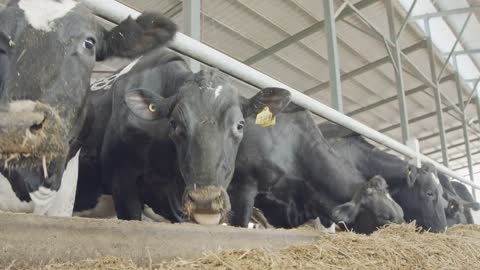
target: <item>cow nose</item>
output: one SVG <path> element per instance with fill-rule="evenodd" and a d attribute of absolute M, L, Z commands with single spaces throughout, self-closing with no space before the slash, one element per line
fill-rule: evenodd
<path fill-rule="evenodd" d="M 216 191 L 212 191 L 206 192 L 204 190 L 198 189 L 197 190 L 193 190 L 188 193 L 188 197 L 197 207 L 198 208 L 203 208 L 207 209 L 211 208 L 212 203 L 217 199 L 219 199 L 222 195 L 220 190 Z"/>
<path fill-rule="evenodd" d="M 0 113 L 0 133 L 7 132 L 11 130 L 23 130 L 28 133 L 29 132 L 33 134 L 39 131 L 43 128 L 43 124 L 45 121 L 46 117 L 44 113 L 33 112 L 27 113 L 13 113 L 10 112 L 6 113 Z"/>
<path fill-rule="evenodd" d="M 28 131 L 33 134 L 38 131 L 42 129 L 44 123 L 47 115 L 43 112 L 35 111 L 36 103 L 30 100 L 19 100 L 17 101 L 13 101 L 11 102 L 0 110 L 0 131 L 6 132 L 18 130 L 24 130 L 28 135 Z"/>

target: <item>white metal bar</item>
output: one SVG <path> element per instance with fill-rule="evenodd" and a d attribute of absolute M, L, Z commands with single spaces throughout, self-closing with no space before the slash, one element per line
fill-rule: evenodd
<path fill-rule="evenodd" d="M 460 40 L 462 37 L 464 30 L 465 30 L 472 15 L 472 13 L 469 13 L 461 29 L 455 42 L 453 46 L 438 75 L 437 74 L 437 78 L 440 78 L 445 69 L 448 64 L 450 59 L 454 52 L 456 48 L 456 47 L 460 41 Z"/>
<path fill-rule="evenodd" d="M 183 0 L 183 20 L 184 32 L 189 36 L 197 40 L 201 40 L 201 0 Z M 199 62 L 191 59 L 189 59 L 190 68 L 194 72 L 200 71 L 201 67 Z"/>
<path fill-rule="evenodd" d="M 334 19 L 336 20 L 339 15 L 344 11 L 347 5 L 347 3 L 343 3 L 336 11 L 334 15 Z"/>
<path fill-rule="evenodd" d="M 328 55 L 329 73 L 330 83 L 331 99 L 331 103 L 332 107 L 339 111 L 343 113 L 343 101 L 341 84 L 340 75 L 340 68 L 339 57 L 337 49 L 337 39 L 336 32 L 335 17 L 333 13 L 333 0 L 323 0 L 325 26 L 325 30 Z"/>
<path fill-rule="evenodd" d="M 480 9 L 480 6 L 473 6 L 466 8 L 462 8 L 450 10 L 446 10 L 432 13 L 428 13 L 421 15 L 413 16 L 409 19 L 412 20 L 427 19 L 431 18 L 447 16 L 471 12 L 474 12 Z"/>
<path fill-rule="evenodd" d="M 337 111 L 266 75 L 222 53 L 200 42 L 190 38 L 181 33 L 177 33 L 171 47 L 189 56 L 207 64 L 214 66 L 229 74 L 246 82 L 261 88 L 268 87 L 280 87 L 289 90 L 292 96 L 292 101 L 298 105 L 333 122 L 334 122 L 390 148 L 398 152 L 413 158 L 418 158 L 424 162 L 432 163 L 439 171 L 459 180 L 460 181 L 477 189 L 480 189 L 480 185 L 472 183 L 459 174 L 442 165 L 428 157 L 416 152 L 403 144 Z M 84 0 L 83 2 L 90 6 L 95 12 L 118 23 L 123 19 L 129 16 L 136 17 L 139 13 L 113 0 Z"/>
<path fill-rule="evenodd" d="M 410 17 L 415 6 L 417 2 L 417 0 L 414 0 L 411 6 L 410 7 L 409 11 L 407 13 L 406 17 L 399 30 L 396 36 L 396 38 L 398 41 L 405 27 L 408 23 Z"/>

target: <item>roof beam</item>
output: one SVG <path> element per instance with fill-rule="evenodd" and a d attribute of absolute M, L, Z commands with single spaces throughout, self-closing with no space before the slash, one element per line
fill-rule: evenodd
<path fill-rule="evenodd" d="M 454 171 L 463 169 L 468 168 L 468 165 L 463 165 L 465 166 L 458 167 L 453 169 Z M 479 162 L 472 164 L 472 166 L 479 165 L 480 165 L 480 162 Z M 478 172 L 474 174 L 480 173 Z M 468 174 L 467 176 L 469 176 Z"/>
<path fill-rule="evenodd" d="M 279 51 L 305 38 L 318 31 L 324 27 L 325 22 L 326 21 L 322 20 L 299 32 L 289 37 L 258 53 L 245 60 L 244 63 L 248 65 L 251 65 Z M 355 8 L 362 9 L 368 7 L 379 0 L 364 0 L 355 4 Z M 340 19 L 354 13 L 351 9 L 345 9 L 342 13 L 338 15 L 337 19 Z"/>
<path fill-rule="evenodd" d="M 448 145 L 447 148 L 450 149 L 464 145 L 466 143 L 463 141 L 459 142 L 461 143 L 451 144 L 453 145 Z M 424 154 L 426 155 L 430 155 L 435 154 L 442 151 L 440 150 L 442 149 L 436 149 L 438 150 L 433 150 L 429 152 L 425 152 Z M 471 143 L 475 142 L 480 140 L 480 136 L 479 138 L 475 138 L 470 140 Z"/>
<path fill-rule="evenodd" d="M 453 55 L 457 55 L 472 54 L 480 53 L 480 49 L 470 49 L 468 50 L 463 50 L 455 51 L 454 50 Z"/>
<path fill-rule="evenodd" d="M 439 134 L 438 132 L 427 135 L 425 136 L 417 139 L 420 141 L 423 141 L 428 140 L 435 137 L 439 136 Z M 448 133 L 462 129 L 462 125 L 457 126 L 453 127 L 445 130 L 445 133 Z M 480 121 L 477 119 L 475 119 L 472 124 L 474 123 L 478 123 Z"/>
<path fill-rule="evenodd" d="M 383 105 L 390 102 L 397 100 L 397 96 L 396 94 L 389 97 L 379 101 L 372 103 L 368 105 L 352 111 L 346 114 L 349 116 L 352 116 L 375 108 Z M 424 84 L 405 91 L 406 96 L 414 94 L 419 92 L 424 91 L 430 87 L 430 86 Z M 440 83 L 442 83 L 455 78 L 455 74 L 451 74 L 444 77 L 440 80 Z"/>
<path fill-rule="evenodd" d="M 384 57 L 362 66 L 349 72 L 342 74 L 340 78 L 343 81 L 362 74 L 365 73 L 382 65 L 390 62 L 390 56 L 388 55 Z M 312 95 L 325 89 L 329 88 L 331 82 L 327 81 L 302 92 L 307 95 Z M 422 48 L 425 48 L 426 42 L 425 40 L 421 40 L 421 41 L 403 49 L 402 51 L 406 54 L 416 51 Z"/>
<path fill-rule="evenodd" d="M 466 154 L 464 155 L 458 156 L 450 159 L 450 161 L 453 161 L 458 160 L 469 156 Z M 471 155 L 475 155 L 480 154 L 480 149 L 479 151 L 473 152 L 472 151 Z M 472 165 L 473 167 L 473 164 Z"/>
<path fill-rule="evenodd" d="M 470 6 L 472 7 L 447 10 L 441 11 L 419 15 L 413 16 L 409 19 L 412 20 L 429 19 L 431 18 L 447 16 L 466 13 L 478 10 L 480 10 L 480 6 Z"/>
<path fill-rule="evenodd" d="M 436 115 L 436 111 L 432 111 L 432 112 L 427 113 L 413 118 L 409 120 L 409 123 L 414 123 L 427 119 Z M 379 130 L 379 132 L 384 133 L 398 128 L 401 127 L 401 124 L 394 124 Z M 455 108 L 453 106 L 443 107 L 442 111 L 445 113 Z"/>

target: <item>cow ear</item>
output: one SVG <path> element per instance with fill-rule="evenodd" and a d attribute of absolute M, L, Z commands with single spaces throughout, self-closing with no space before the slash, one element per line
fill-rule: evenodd
<path fill-rule="evenodd" d="M 132 58 L 136 57 L 159 46 L 164 46 L 168 42 L 172 40 L 177 30 L 176 24 L 168 18 L 158 14 L 150 13 L 144 13 L 135 20 L 129 17 L 120 23 L 120 24 L 109 31 L 103 30 L 103 37 L 97 43 L 96 57 L 98 61 L 114 56 Z"/>
<path fill-rule="evenodd" d="M 470 208 L 475 211 L 476 211 L 480 210 L 480 204 L 477 202 L 465 202 L 464 205 L 464 207 L 469 208 Z"/>
<path fill-rule="evenodd" d="M 149 90 L 143 89 L 134 89 L 126 91 L 124 99 L 127 106 L 133 114 L 143 119 L 148 120 L 158 120 L 156 119 L 167 117 L 173 105 L 175 98 L 175 96 L 167 98 L 164 98 L 156 94 Z"/>
<path fill-rule="evenodd" d="M 407 168 L 407 184 L 409 188 L 413 187 L 416 180 L 417 180 L 418 174 L 418 169 L 417 167 L 412 165 L 408 165 Z"/>
<path fill-rule="evenodd" d="M 269 110 L 274 116 L 279 113 L 286 108 L 289 103 L 291 99 L 291 95 L 289 91 L 281 88 L 271 87 L 263 89 L 254 96 L 242 103 L 242 111 L 245 118 L 255 114 L 255 115 L 261 112 L 264 108 L 268 106 Z"/>
<path fill-rule="evenodd" d="M 349 224 L 353 223 L 359 211 L 359 206 L 356 204 L 352 202 L 348 202 L 341 205 L 335 207 L 332 211 L 332 218 L 336 223 L 343 222 L 347 224 Z"/>

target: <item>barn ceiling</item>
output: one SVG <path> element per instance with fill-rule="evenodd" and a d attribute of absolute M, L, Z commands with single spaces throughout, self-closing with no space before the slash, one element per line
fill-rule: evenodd
<path fill-rule="evenodd" d="M 203 0 L 201 8 L 201 40 L 208 45 L 328 105 L 330 101 L 329 75 L 325 34 L 322 24 L 323 18 L 322 0 Z M 341 71 L 347 78 L 342 80 L 344 111 L 353 118 L 401 142 L 400 116 L 396 92 L 394 70 L 389 60 L 384 41 L 373 34 L 359 16 L 347 9 L 338 17 L 336 25 Z M 405 90 L 411 90 L 407 96 L 407 106 L 411 136 L 419 139 L 421 151 L 436 160 L 442 162 L 433 94 L 433 90 L 425 85 L 415 74 L 409 63 L 403 63 Z M 449 64 L 442 76 L 447 78 L 440 83 L 440 89 L 447 98 L 441 99 L 447 110 L 444 116 L 451 168 L 456 169 L 467 175 L 465 148 L 459 113 L 449 108 L 452 102 L 456 104 L 458 100 L 452 68 Z M 409 20 L 398 42 L 408 58 L 426 77 L 431 78 L 423 29 L 413 20 Z M 169 16 L 183 29 L 182 0 L 120 0 L 138 11 L 159 11 Z M 385 2 L 380 0 L 350 0 L 375 27 L 388 37 L 388 26 Z M 480 129 L 474 104 L 469 104 L 465 112 L 469 125 L 468 129 L 475 172 L 480 172 Z M 471 54 L 462 56 L 469 58 L 469 65 L 459 61 L 461 77 L 464 81 L 462 93 L 464 101 L 468 99 L 473 85 L 472 79 L 479 78 L 480 55 Z M 456 49 L 480 49 L 480 9 L 476 9 Z M 480 0 L 435 0 L 432 5 L 437 12 L 480 5 Z M 441 19 L 451 33 L 457 36 L 468 14 L 458 14 Z M 397 30 L 406 18 L 410 0 L 394 0 L 395 23 Z M 440 41 L 435 43 L 436 70 L 440 70 L 453 43 Z M 125 64 L 121 59 L 96 65 L 95 79 L 101 77 Z M 240 90 L 244 95 L 251 95 L 256 91 L 251 86 L 238 82 Z M 417 4 L 411 15 L 419 15 L 430 11 Z M 311 33 L 299 39 L 294 38 L 308 28 Z M 334 0 L 336 10 L 342 5 L 343 0 Z M 0 0 L 2 4 L 8 1 Z"/>

